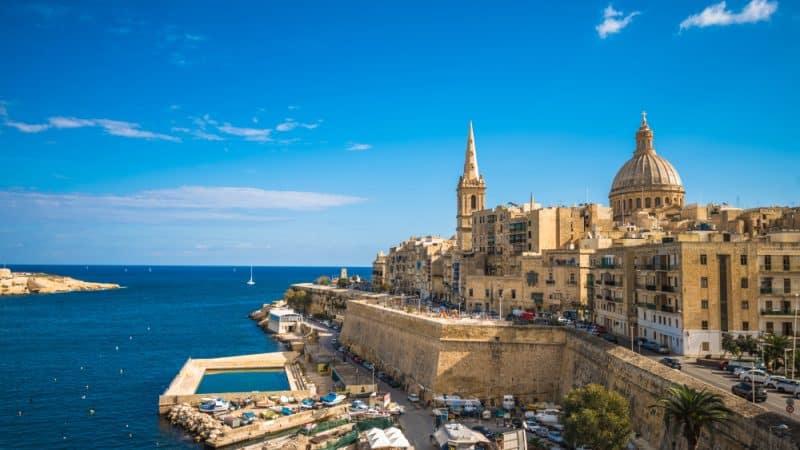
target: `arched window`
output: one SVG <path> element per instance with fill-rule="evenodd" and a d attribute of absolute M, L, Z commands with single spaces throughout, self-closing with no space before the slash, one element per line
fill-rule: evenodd
<path fill-rule="evenodd" d="M 651 200 L 648 196 L 648 198 L 645 198 L 645 206 L 646 208 L 650 208 L 651 206 Z"/>
<path fill-rule="evenodd" d="M 642 207 L 641 200 L 641 198 L 637 198 L 636 201 L 636 208 L 639 209 Z"/>
<path fill-rule="evenodd" d="M 654 200 L 654 203 L 655 207 L 660 207 L 661 205 L 661 201 L 660 197 L 656 197 Z"/>
<path fill-rule="evenodd" d="M 474 195 L 472 195 L 470 199 L 471 209 L 474 210 L 476 209 L 477 201 L 476 196 Z"/>
<path fill-rule="evenodd" d="M 669 197 L 665 197 L 665 204 L 669 205 L 670 203 L 670 199 Z"/>
<path fill-rule="evenodd" d="M 678 204 L 680 204 L 677 198 L 678 197 L 673 197 L 673 203 L 680 205 Z"/>
<path fill-rule="evenodd" d="M 629 198 L 628 201 L 628 210 L 634 209 L 633 208 L 633 200 Z"/>

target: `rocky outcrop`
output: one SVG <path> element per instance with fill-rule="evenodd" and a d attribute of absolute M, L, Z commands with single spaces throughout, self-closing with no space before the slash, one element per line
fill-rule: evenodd
<path fill-rule="evenodd" d="M 56 293 L 78 291 L 87 291 L 104 290 L 120 288 L 119 284 L 87 282 L 68 277 L 38 273 L 32 273 L 20 272 L 14 273 L 7 269 L 0 269 L 0 295 L 15 295 Z"/>
<path fill-rule="evenodd" d="M 225 426 L 218 420 L 207 414 L 200 412 L 197 408 L 191 407 L 187 402 L 171 409 L 167 417 L 173 425 L 179 425 L 195 438 L 197 442 L 205 440 L 214 440 L 224 432 Z"/>

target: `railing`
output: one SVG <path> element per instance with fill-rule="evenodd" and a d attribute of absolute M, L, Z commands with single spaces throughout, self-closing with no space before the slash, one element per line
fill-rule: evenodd
<path fill-rule="evenodd" d="M 672 265 L 668 264 L 654 264 L 654 269 L 657 270 L 664 271 L 673 270 L 673 269 Z"/>
<path fill-rule="evenodd" d="M 554 285 L 555 284 L 555 280 L 552 280 L 548 279 L 547 281 L 546 279 L 546 284 L 550 285 Z"/>
<path fill-rule="evenodd" d="M 605 280 L 604 283 L 605 285 L 612 286 L 620 286 L 622 285 L 622 281 L 609 280 Z"/>
<path fill-rule="evenodd" d="M 760 294 L 781 295 L 788 296 L 792 295 L 792 294 L 791 290 L 788 290 L 784 288 L 776 288 L 760 287 Z"/>
<path fill-rule="evenodd" d="M 601 262 L 598 267 L 602 268 L 611 269 L 615 269 L 619 267 L 621 267 L 617 264 L 611 263 L 607 263 Z"/>
<path fill-rule="evenodd" d="M 652 285 L 649 284 L 645 285 L 645 288 L 650 291 L 655 291 L 656 289 L 656 285 Z"/>
<path fill-rule="evenodd" d="M 656 309 L 656 305 L 651 303 L 646 303 L 642 305 L 648 308 L 646 309 L 654 310 Z M 641 307 L 642 304 L 640 304 Z"/>
<path fill-rule="evenodd" d="M 666 285 L 662 285 L 660 288 L 661 291 L 666 292 L 676 292 L 676 287 L 674 286 Z"/>
<path fill-rule="evenodd" d="M 652 264 L 640 264 L 636 266 L 635 269 L 640 270 L 654 270 L 654 265 Z"/>
<path fill-rule="evenodd" d="M 614 302 L 621 303 L 624 301 L 623 298 L 619 297 L 615 297 L 613 300 Z"/>
<path fill-rule="evenodd" d="M 770 310 L 762 309 L 761 312 L 762 315 L 794 315 L 797 311 L 785 309 L 781 310 Z"/>
<path fill-rule="evenodd" d="M 660 308 L 661 311 L 670 313 L 674 313 L 676 310 L 676 308 L 672 306 L 664 305 L 663 304 Z"/>

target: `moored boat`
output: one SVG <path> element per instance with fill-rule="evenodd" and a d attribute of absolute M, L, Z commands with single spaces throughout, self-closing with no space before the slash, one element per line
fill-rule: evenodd
<path fill-rule="evenodd" d="M 230 408 L 230 403 L 222 398 L 205 398 L 201 399 L 201 403 L 199 407 L 200 412 L 213 413 L 224 411 L 228 411 Z"/>

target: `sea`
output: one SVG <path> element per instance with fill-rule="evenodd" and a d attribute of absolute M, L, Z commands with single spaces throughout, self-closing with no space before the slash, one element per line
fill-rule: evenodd
<path fill-rule="evenodd" d="M 254 287 L 245 284 L 250 275 L 250 267 L 102 266 L 11 266 L 12 271 L 30 271 L 69 276 L 87 281 L 120 283 L 122 289 L 103 291 L 0 297 L 0 449 L 127 449 L 150 448 L 182 449 L 199 447 L 180 430 L 157 415 L 157 400 L 188 358 L 207 358 L 254 353 L 280 351 L 279 344 L 247 317 L 250 312 L 280 298 L 291 283 L 311 281 L 322 275 L 338 275 L 339 267 L 253 267 Z M 348 268 L 349 274 L 369 278 L 370 268 Z"/>

